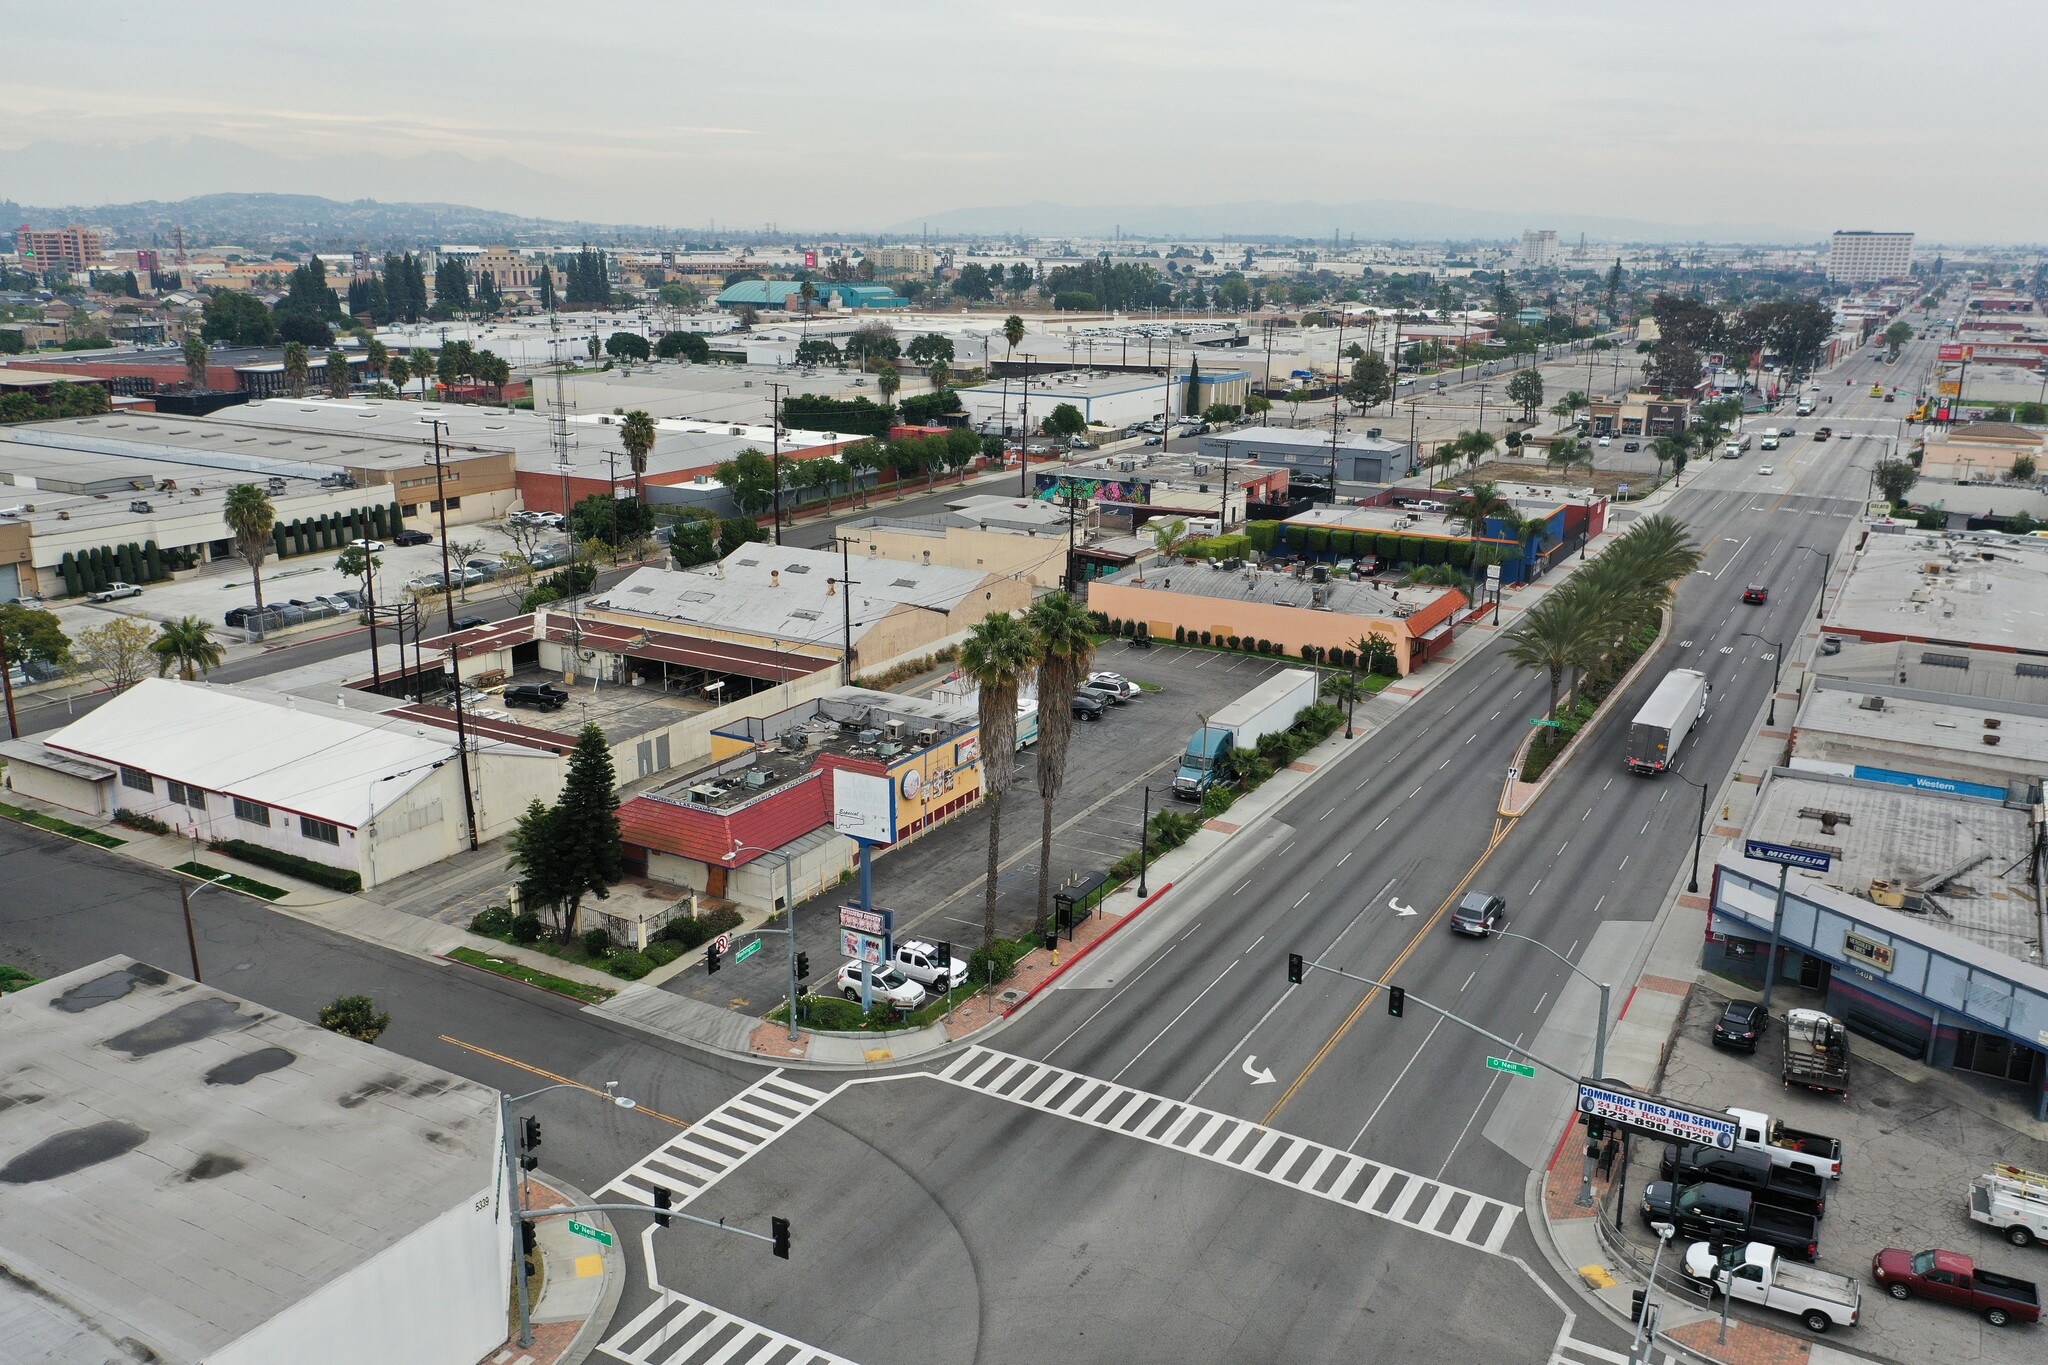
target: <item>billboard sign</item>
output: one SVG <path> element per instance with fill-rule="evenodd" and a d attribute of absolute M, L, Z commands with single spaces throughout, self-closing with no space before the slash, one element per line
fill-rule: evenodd
<path fill-rule="evenodd" d="M 1732 1150 L 1737 1126 L 1729 1115 L 1687 1107 L 1629 1090 L 1582 1080 L 1579 1085 L 1578 1112 L 1618 1123 L 1637 1131 L 1673 1140 Z"/>
<path fill-rule="evenodd" d="M 1791 847 L 1754 839 L 1745 839 L 1744 852 L 1747 857 L 1811 871 L 1827 871 L 1831 866 L 1834 854 L 1825 850 Z"/>
<path fill-rule="evenodd" d="M 853 905 L 842 905 L 840 911 L 841 951 L 845 957 L 878 966 L 893 953 L 893 912 L 888 910 L 868 909 Z"/>
<path fill-rule="evenodd" d="M 895 786 L 887 776 L 853 772 L 842 769 L 833 773 L 834 803 L 833 827 L 836 831 L 854 839 L 876 844 L 893 843 L 897 837 Z"/>

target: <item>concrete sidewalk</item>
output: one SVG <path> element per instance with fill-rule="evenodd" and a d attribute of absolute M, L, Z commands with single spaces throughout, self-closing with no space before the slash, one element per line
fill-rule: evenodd
<path fill-rule="evenodd" d="M 576 1221 L 612 1239 L 608 1243 L 571 1230 L 568 1217 L 548 1217 L 534 1221 L 542 1283 L 529 1314 L 534 1340 L 530 1347 L 518 1345 L 516 1328 L 502 1346 L 484 1355 L 482 1365 L 579 1365 L 592 1353 L 617 1308 L 625 1287 L 626 1265 L 615 1226 L 606 1214 L 587 1213 L 576 1216 Z M 594 1203 L 587 1194 L 553 1177 L 526 1177 L 522 1200 L 529 1211 Z"/>

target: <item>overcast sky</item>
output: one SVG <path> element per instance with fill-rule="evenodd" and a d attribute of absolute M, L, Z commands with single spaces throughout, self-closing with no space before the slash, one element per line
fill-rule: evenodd
<path fill-rule="evenodd" d="M 1928 239 L 2048 240 L 2048 119 L 2040 104 L 2048 9 L 2040 0 L 1668 3 L 1664 0 L 1407 0 L 1403 3 L 834 0 L 436 4 L 104 3 L 52 23 L 48 7 L 0 0 L 10 53 L 0 91 L 0 196 L 32 204 L 97 203 L 237 190 L 451 200 L 510 212 L 660 225 L 872 229 L 948 210 L 1046 200 L 1073 205 L 1406 200 L 1515 213 L 1542 227 L 1578 214 L 1679 223 L 1781 222 L 1820 233 L 1838 227 L 1911 228 Z"/>

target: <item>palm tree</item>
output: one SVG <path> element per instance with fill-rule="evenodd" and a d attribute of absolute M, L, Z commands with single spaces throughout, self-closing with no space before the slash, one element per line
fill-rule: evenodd
<path fill-rule="evenodd" d="M 330 352 L 326 358 L 323 371 L 328 396 L 333 399 L 347 399 L 351 386 L 350 366 L 345 355 L 338 350 Z"/>
<path fill-rule="evenodd" d="M 1507 633 L 1509 658 L 1519 666 L 1546 671 L 1549 681 L 1549 704 L 1545 717 L 1555 719 L 1567 670 L 1583 666 L 1601 637 L 1600 613 L 1588 594 L 1561 589 L 1531 607 Z"/>
<path fill-rule="evenodd" d="M 1002 328 L 1009 352 L 1013 355 L 1016 347 L 1025 335 L 1025 325 L 1020 316 L 1013 314 L 1007 317 Z"/>
<path fill-rule="evenodd" d="M 934 391 L 943 390 L 950 381 L 951 374 L 950 367 L 944 359 L 935 359 L 930 365 L 927 372 Z"/>
<path fill-rule="evenodd" d="M 294 341 L 286 344 L 283 357 L 283 371 L 290 394 L 295 398 L 304 395 L 309 370 L 307 349 L 302 343 Z"/>
<path fill-rule="evenodd" d="M 799 291 L 804 317 L 804 334 L 807 338 L 808 319 L 818 292 L 814 282 L 808 279 L 801 282 Z"/>
<path fill-rule="evenodd" d="M 421 393 L 423 399 L 427 393 L 427 386 L 434 380 L 436 367 L 432 353 L 424 348 L 415 348 L 411 351 L 410 362 L 411 375 L 420 380 L 422 386 Z"/>
<path fill-rule="evenodd" d="M 635 501 L 645 508 L 643 478 L 647 468 L 648 458 L 656 439 L 655 421 L 645 410 L 634 410 L 625 414 L 620 429 L 620 438 L 633 472 Z"/>
<path fill-rule="evenodd" d="M 1517 517 L 1513 504 L 1502 492 L 1498 484 L 1486 481 L 1472 483 L 1466 490 L 1466 500 L 1453 509 L 1448 520 L 1464 529 L 1466 535 L 1475 542 L 1484 537 L 1488 520 L 1509 520 Z"/>
<path fill-rule="evenodd" d="M 182 353 L 187 372 L 188 386 L 195 391 L 207 388 L 207 362 L 208 348 L 203 338 L 195 334 L 186 337 L 182 345 Z"/>
<path fill-rule="evenodd" d="M 892 403 L 901 386 L 901 375 L 894 364 L 884 360 L 877 371 L 876 384 L 884 404 Z"/>
<path fill-rule="evenodd" d="M 979 714 L 985 800 L 990 808 L 984 900 L 984 950 L 992 950 L 995 942 L 1002 806 L 1010 768 L 1014 761 L 1017 701 L 1020 679 L 1036 664 L 1036 640 L 1019 618 L 1008 612 L 987 617 L 971 629 L 959 652 L 960 669 L 979 685 Z"/>
<path fill-rule="evenodd" d="M 1146 529 L 1153 540 L 1155 548 L 1162 559 L 1169 557 L 1173 549 L 1187 534 L 1187 521 L 1183 518 L 1159 518 L 1148 523 Z M 1142 581 L 1143 567 L 1141 563 L 1139 577 Z"/>
<path fill-rule="evenodd" d="M 239 484 L 230 489 L 225 499 L 223 516 L 238 551 L 251 568 L 259 635 L 261 631 L 263 597 L 260 569 L 271 547 L 275 517 L 274 508 L 264 487 L 254 484 Z"/>
<path fill-rule="evenodd" d="M 364 348 L 366 362 L 365 369 L 368 375 L 374 380 L 381 380 L 386 376 L 391 360 L 390 349 L 382 342 L 372 337 L 365 341 Z"/>
<path fill-rule="evenodd" d="M 1677 468 L 1682 469 L 1686 454 L 1686 442 L 1682 434 L 1668 434 L 1654 439 L 1650 444 L 1650 449 L 1657 462 L 1658 470 L 1658 482 L 1662 480 L 1664 463 L 1671 462 Z"/>
<path fill-rule="evenodd" d="M 412 376 L 410 366 L 405 356 L 400 353 L 389 356 L 385 364 L 385 376 L 401 396 L 407 384 Z"/>
<path fill-rule="evenodd" d="M 175 667 L 184 681 L 192 681 L 221 664 L 223 657 L 223 647 L 211 639 L 211 625 L 200 618 L 188 615 L 176 621 L 166 620 L 161 623 L 159 635 L 148 647 L 157 657 L 160 678 L 165 677 Z"/>
<path fill-rule="evenodd" d="M 1038 663 L 1038 694 L 1040 739 L 1037 755 L 1037 781 L 1042 804 L 1037 913 L 1040 924 L 1047 922 L 1052 880 L 1051 865 L 1054 803 L 1064 783 L 1067 752 L 1073 723 L 1071 709 L 1074 694 L 1094 659 L 1093 616 L 1080 602 L 1062 591 L 1034 602 L 1025 619 L 1035 638 Z"/>
<path fill-rule="evenodd" d="M 1546 460 L 1550 465 L 1567 472 L 1581 466 L 1589 473 L 1594 469 L 1594 448 L 1579 438 L 1561 437 L 1552 441 L 1546 451 Z"/>

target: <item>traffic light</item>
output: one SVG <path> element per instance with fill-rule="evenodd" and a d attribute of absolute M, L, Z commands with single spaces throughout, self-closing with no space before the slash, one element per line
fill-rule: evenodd
<path fill-rule="evenodd" d="M 541 1144 L 541 1126 L 536 1118 L 529 1116 L 522 1118 L 520 1130 L 521 1155 L 519 1165 L 522 1170 L 531 1171 L 537 1166 L 537 1158 L 533 1153 Z"/>
<path fill-rule="evenodd" d="M 662 1211 L 655 1214 L 655 1222 L 657 1226 L 665 1228 L 671 1225 L 671 1220 L 666 1211 L 672 1207 L 672 1191 L 666 1187 L 656 1185 L 653 1189 L 653 1202 L 656 1209 Z"/>
<path fill-rule="evenodd" d="M 526 1255 L 534 1254 L 537 1244 L 537 1228 L 532 1222 L 522 1219 L 520 1223 L 520 1233 L 522 1253 Z"/>
<path fill-rule="evenodd" d="M 1394 986 L 1389 988 L 1388 999 L 1388 1013 L 1394 1017 L 1402 1017 L 1405 1007 L 1405 988 Z"/>
<path fill-rule="evenodd" d="M 790 1259 L 791 1236 L 789 1219 L 775 1215 L 771 1220 L 771 1234 L 773 1254 L 777 1257 L 786 1260 Z"/>
<path fill-rule="evenodd" d="M 941 972 L 949 974 L 953 956 L 952 944 L 946 941 L 940 941 L 935 944 L 935 953 L 936 965 Z"/>
<path fill-rule="evenodd" d="M 1646 1289 L 1638 1289 L 1632 1292 L 1630 1318 L 1631 1322 L 1638 1323 L 1642 1321 L 1646 1298 Z"/>
<path fill-rule="evenodd" d="M 1287 979 L 1292 984 L 1302 983 L 1304 971 L 1304 963 L 1302 955 L 1298 953 L 1289 953 L 1287 961 Z"/>
<path fill-rule="evenodd" d="M 1584 1117 L 1588 1140 L 1595 1143 L 1603 1141 L 1606 1136 L 1606 1121 L 1600 1116 L 1593 1114 L 1588 1114 Z"/>
<path fill-rule="evenodd" d="M 799 952 L 796 956 L 796 976 L 799 981 L 807 980 L 810 975 L 810 962 L 807 953 Z"/>
<path fill-rule="evenodd" d="M 705 965 L 707 974 L 715 974 L 720 970 L 722 957 L 718 944 L 714 942 L 706 946 Z"/>

